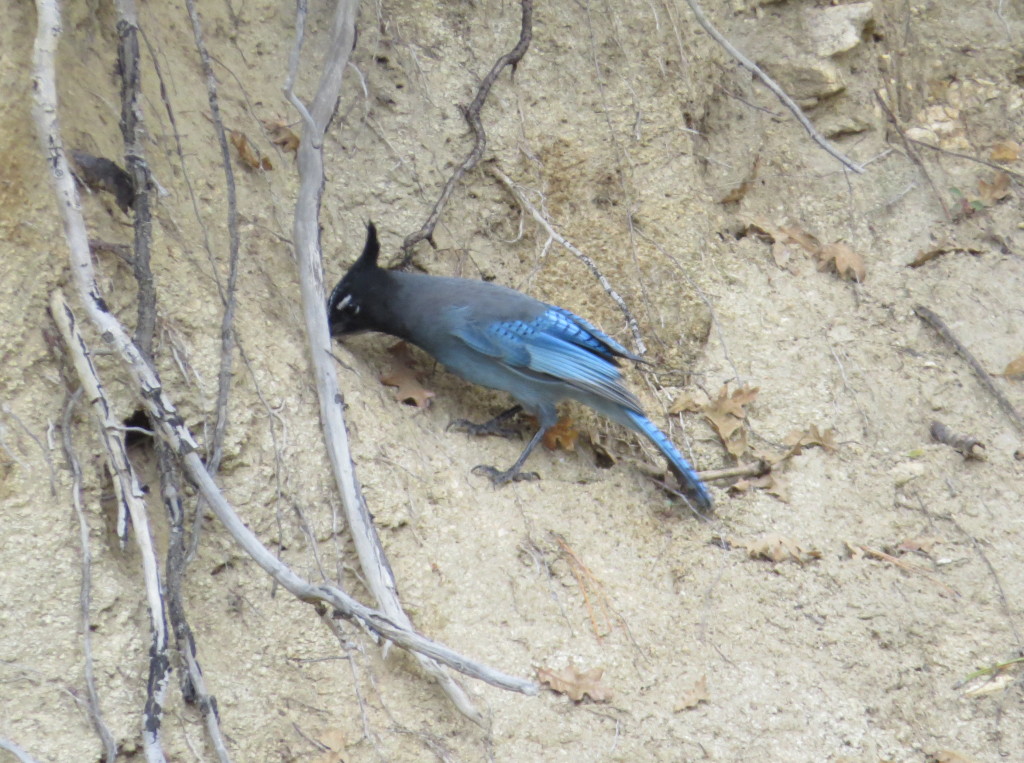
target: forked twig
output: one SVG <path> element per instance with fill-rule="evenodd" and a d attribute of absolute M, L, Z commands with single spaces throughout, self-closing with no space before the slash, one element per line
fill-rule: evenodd
<path fill-rule="evenodd" d="M 513 70 L 525 54 L 532 39 L 532 0 L 521 0 L 522 16 L 520 38 L 513 49 L 499 58 L 480 85 L 474 99 L 468 107 L 461 107 L 462 112 L 474 135 L 474 145 L 462 163 L 456 168 L 444 187 L 429 216 L 419 230 L 407 236 L 402 245 L 402 257 L 397 267 L 405 267 L 413 259 L 413 247 L 421 241 L 426 240 L 436 248 L 433 238 L 433 232 L 444 208 L 461 178 L 478 164 L 486 148 L 486 135 L 480 116 L 481 110 L 497 77 L 505 67 L 511 66 Z"/>
<path fill-rule="evenodd" d="M 592 259 L 581 251 L 571 242 L 555 230 L 553 226 L 546 216 L 531 203 L 523 190 L 495 165 L 491 164 L 487 168 L 497 179 L 505 185 L 517 200 L 522 208 L 530 214 L 546 232 L 550 238 L 558 243 L 579 259 L 598 281 L 609 296 L 617 305 L 625 317 L 627 325 L 633 335 L 637 352 L 642 355 L 646 352 L 646 345 L 641 335 L 638 322 L 623 299 L 600 270 Z"/>
<path fill-rule="evenodd" d="M 727 51 L 733 58 L 762 82 L 790 111 L 819 146 L 849 169 L 859 174 L 865 171 L 864 167 L 854 162 L 841 152 L 816 129 L 800 108 L 782 88 L 758 66 L 741 52 L 710 23 L 696 0 L 686 0 L 697 21 L 713 39 Z"/>

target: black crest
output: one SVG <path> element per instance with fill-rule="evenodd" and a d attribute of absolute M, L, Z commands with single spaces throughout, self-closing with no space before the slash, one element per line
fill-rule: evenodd
<path fill-rule="evenodd" d="M 375 225 L 368 221 L 366 240 L 362 253 L 346 274 L 333 289 L 327 304 L 329 326 L 332 337 L 370 329 L 364 309 L 364 301 L 371 296 L 373 282 L 377 273 L 383 273 L 378 266 L 380 246 Z"/>

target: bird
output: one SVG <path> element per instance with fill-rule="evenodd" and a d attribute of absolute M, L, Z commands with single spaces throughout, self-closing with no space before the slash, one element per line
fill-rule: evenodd
<path fill-rule="evenodd" d="M 646 362 L 580 316 L 496 283 L 383 269 L 378 264 L 380 246 L 375 225 L 369 221 L 363 253 L 332 290 L 326 306 L 332 339 L 370 331 L 388 334 L 415 345 L 468 382 L 509 393 L 519 404 L 484 424 L 474 425 L 462 420 L 452 423 L 467 431 L 482 434 L 507 434 L 500 424 L 522 410 L 536 418 L 540 427 L 512 466 L 506 470 L 480 465 L 472 471 L 487 475 L 495 485 L 538 477 L 535 473 L 521 471 L 524 463 L 548 430 L 558 422 L 557 403 L 569 398 L 588 406 L 610 420 L 646 437 L 663 454 L 694 506 L 707 511 L 714 507 L 711 493 L 668 437 L 646 416 L 638 399 L 626 388 L 619 368 L 620 360 Z"/>

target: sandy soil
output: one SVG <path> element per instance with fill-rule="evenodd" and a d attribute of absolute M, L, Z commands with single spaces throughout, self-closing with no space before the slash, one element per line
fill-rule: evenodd
<path fill-rule="evenodd" d="M 809 116 L 868 171 L 857 177 L 818 149 L 776 101 L 700 30 L 684 3 L 539 3 L 533 42 L 514 79 L 503 74 L 484 110 L 489 159 L 528 190 L 567 237 L 592 257 L 638 317 L 653 367 L 628 372 L 649 411 L 704 470 L 735 464 L 704 415 L 668 411 L 686 397 L 704 405 L 726 385 L 759 390 L 744 412 L 748 453 L 781 455 L 792 431 L 832 430 L 836 448 L 809 447 L 778 466 L 774 488 L 738 492 L 716 482 L 717 515 L 696 519 L 649 480 L 656 454 L 584 410 L 571 410 L 582 434 L 576 451 L 538 452 L 530 463 L 543 479 L 496 491 L 469 470 L 479 462 L 510 464 L 519 444 L 445 432 L 452 417 L 488 418 L 507 400 L 468 386 L 417 355 L 435 403 L 426 410 L 400 404 L 379 380 L 391 341 L 367 335 L 337 347 L 357 468 L 411 615 L 421 632 L 503 670 L 532 678 L 538 668 L 601 668 L 610 700 L 576 702 L 547 690 L 534 699 L 465 681 L 492 724 L 488 731 L 465 720 L 398 649 L 386 656 L 350 626 L 345 649 L 305 605 L 284 596 L 210 519 L 184 590 L 200 658 L 236 761 L 517 760 L 995 761 L 1024 759 L 1022 672 L 1015 663 L 991 682 L 966 681 L 974 671 L 1021 657 L 1024 595 L 1023 437 L 967 365 L 912 309 L 929 306 L 993 374 L 1024 353 L 1024 270 L 1020 159 L 1003 196 L 978 186 L 999 181 L 993 167 L 903 143 L 873 95 L 882 92 L 910 136 L 986 162 L 1001 142 L 1024 142 L 1024 22 L 1015 4 L 887 1 L 857 6 L 707 1 L 706 13 L 808 107 Z M 50 761 L 99 760 L 102 748 L 78 700 L 84 696 L 79 536 L 58 429 L 68 392 L 45 336 L 47 293 L 68 283 L 66 248 L 30 117 L 33 9 L 13 3 L 0 30 L 1 138 L 0 429 L 0 736 Z M 292 158 L 271 145 L 258 120 L 295 120 L 280 92 L 294 25 L 288 3 L 202 4 L 227 127 L 242 131 L 275 167 L 264 173 L 237 166 L 242 245 L 237 333 L 250 364 L 237 361 L 221 485 L 249 525 L 302 575 L 319 574 L 298 510 L 312 526 L 326 572 L 366 601 L 322 449 L 289 241 L 295 181 Z M 364 221 L 376 220 L 389 255 L 420 225 L 470 141 L 458 107 L 519 33 L 517 3 L 365 3 L 340 113 L 325 146 L 327 178 L 322 216 L 326 273 L 337 279 L 360 250 Z M 216 284 L 228 267 L 224 179 L 188 18 L 182 3 L 142 3 L 141 19 L 173 107 L 185 159 L 180 161 L 151 56 L 144 69 L 149 160 L 161 185 L 153 248 L 160 310 L 158 361 L 167 389 L 201 440 L 213 423 L 221 314 Z M 490 174 L 478 169 L 457 190 L 418 266 L 427 272 L 493 279 L 581 313 L 629 344 L 622 314 L 576 258 L 553 244 Z M 73 426 L 91 529 L 94 660 L 103 714 L 125 759 L 139 755 L 149 632 L 137 550 L 120 551 L 112 534 L 103 459 L 88 411 L 78 408 Z M 58 73 L 67 145 L 117 160 L 121 156 L 115 18 L 109 4 L 68 2 Z M 784 227 L 850 246 L 867 268 L 862 284 L 821 268 L 799 244 L 774 247 L 762 231 Z M 172 689 L 163 731 L 170 760 L 213 760 L 198 714 Z M 136 293 L 130 267 L 104 252 L 96 260 L 110 307 L 131 326 Z M 130 244 L 131 222 L 105 194 L 83 199 L 91 236 Z M 983 441 L 985 459 L 968 461 L 928 436 L 933 419 Z M 100 357 L 100 369 L 122 418 L 137 407 L 117 359 Z M 747 550 L 776 535 L 801 561 L 756 559 Z M 329 16 L 314 3 L 307 54 L 320 56 Z M 166 544 L 166 520 L 154 489 L 150 501 L 158 545 Z M 997 377 L 994 384 L 1024 410 L 1022 382 Z M 155 487 L 151 452 L 138 445 L 132 456 Z M 942 245 L 949 250 L 912 269 L 914 256 Z M 304 95 L 316 84 L 312 63 L 301 78 Z"/>

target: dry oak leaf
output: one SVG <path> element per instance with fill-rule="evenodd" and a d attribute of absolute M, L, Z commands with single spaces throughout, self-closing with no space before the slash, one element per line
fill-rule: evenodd
<path fill-rule="evenodd" d="M 822 247 L 815 255 L 819 263 L 819 271 L 833 266 L 841 277 L 863 282 L 866 276 L 866 268 L 863 256 L 856 252 L 846 244 L 841 242 L 836 242 Z"/>
<path fill-rule="evenodd" d="M 703 702 L 708 702 L 710 698 L 707 685 L 707 675 L 702 675 L 695 683 L 690 690 L 684 693 L 673 709 L 674 712 L 679 712 L 693 708 Z"/>
<path fill-rule="evenodd" d="M 245 165 L 252 169 L 272 170 L 273 168 L 271 163 L 267 157 L 260 157 L 259 153 L 249 142 L 246 136 L 242 133 L 233 129 L 229 134 L 229 140 L 236 149 L 241 160 Z"/>
<path fill-rule="evenodd" d="M 262 123 L 270 137 L 271 142 L 286 151 L 296 152 L 300 144 L 300 138 L 290 129 L 286 123 L 278 120 L 263 120 Z"/>
<path fill-rule="evenodd" d="M 759 390 L 755 387 L 742 387 L 730 393 L 726 384 L 720 391 L 717 397 L 704 407 L 704 415 L 714 428 L 728 452 L 738 459 L 748 450 L 746 432 L 743 428 L 743 422 L 747 415 L 744 406 L 751 404 L 756 399 Z"/>
<path fill-rule="evenodd" d="M 414 368 L 414 362 L 408 346 L 405 342 L 398 342 L 387 350 L 393 359 L 388 373 L 379 377 L 382 384 L 398 388 L 395 394 L 396 399 L 401 402 L 414 405 L 420 408 L 428 407 L 431 399 L 436 396 L 434 392 L 423 387 Z"/>
<path fill-rule="evenodd" d="M 1015 162 L 1020 156 L 1021 146 L 1017 142 L 1010 140 L 997 142 L 991 149 L 990 158 L 992 161 L 1005 162 Z"/>
<path fill-rule="evenodd" d="M 772 472 L 754 477 L 741 479 L 729 487 L 729 492 L 735 494 L 743 494 L 758 489 L 763 490 L 783 502 L 788 504 L 788 492 L 782 484 L 777 480 Z"/>
<path fill-rule="evenodd" d="M 793 455 L 798 455 L 805 447 L 818 446 L 830 454 L 837 452 L 837 445 L 835 439 L 835 431 L 830 428 L 821 433 L 815 425 L 810 425 L 806 431 L 795 430 L 785 437 L 783 441 L 786 446 L 790 448 Z"/>
<path fill-rule="evenodd" d="M 580 433 L 572 425 L 573 423 L 571 417 L 561 417 L 556 424 L 547 430 L 542 438 L 543 445 L 549 450 L 553 451 L 559 448 L 568 451 L 574 451 L 576 442 Z"/>
<path fill-rule="evenodd" d="M 1024 377 L 1024 355 L 1021 356 L 1013 360 L 1007 365 L 1002 374 L 1002 376 L 1010 378 L 1019 378 Z"/>
<path fill-rule="evenodd" d="M 1008 174 L 1003 172 L 997 172 L 991 182 L 983 180 L 978 180 L 979 196 L 979 200 L 986 206 L 991 206 L 1010 195 L 1010 179 Z"/>
<path fill-rule="evenodd" d="M 681 393 L 669 407 L 668 414 L 673 415 L 683 412 L 697 413 L 702 411 L 706 403 L 701 403 L 689 393 Z"/>
<path fill-rule="evenodd" d="M 600 683 L 605 669 L 598 667 L 585 671 L 581 671 L 570 661 L 569 665 L 561 670 L 555 671 L 548 668 L 538 668 L 536 672 L 538 679 L 541 683 L 546 684 L 555 692 L 564 694 L 574 701 L 579 702 L 587 695 L 593 702 L 606 702 L 611 700 L 613 695 L 611 690 Z"/>
<path fill-rule="evenodd" d="M 896 551 L 903 553 L 909 553 L 918 552 L 924 555 L 930 555 L 935 546 L 943 542 L 942 538 L 931 536 L 925 536 L 918 538 L 909 538 L 905 539 L 897 546 Z"/>
<path fill-rule="evenodd" d="M 758 155 L 755 159 L 750 170 L 744 180 L 736 187 L 731 190 L 723 197 L 718 202 L 722 204 L 738 202 L 744 198 L 752 186 L 758 175 L 761 165 L 761 157 Z"/>
<path fill-rule="evenodd" d="M 801 564 L 822 558 L 822 553 L 815 549 L 806 549 L 790 539 L 778 534 L 770 534 L 750 541 L 731 541 L 732 545 L 746 549 L 749 557 L 753 559 L 762 559 L 778 563 L 788 561 L 794 561 Z"/>

